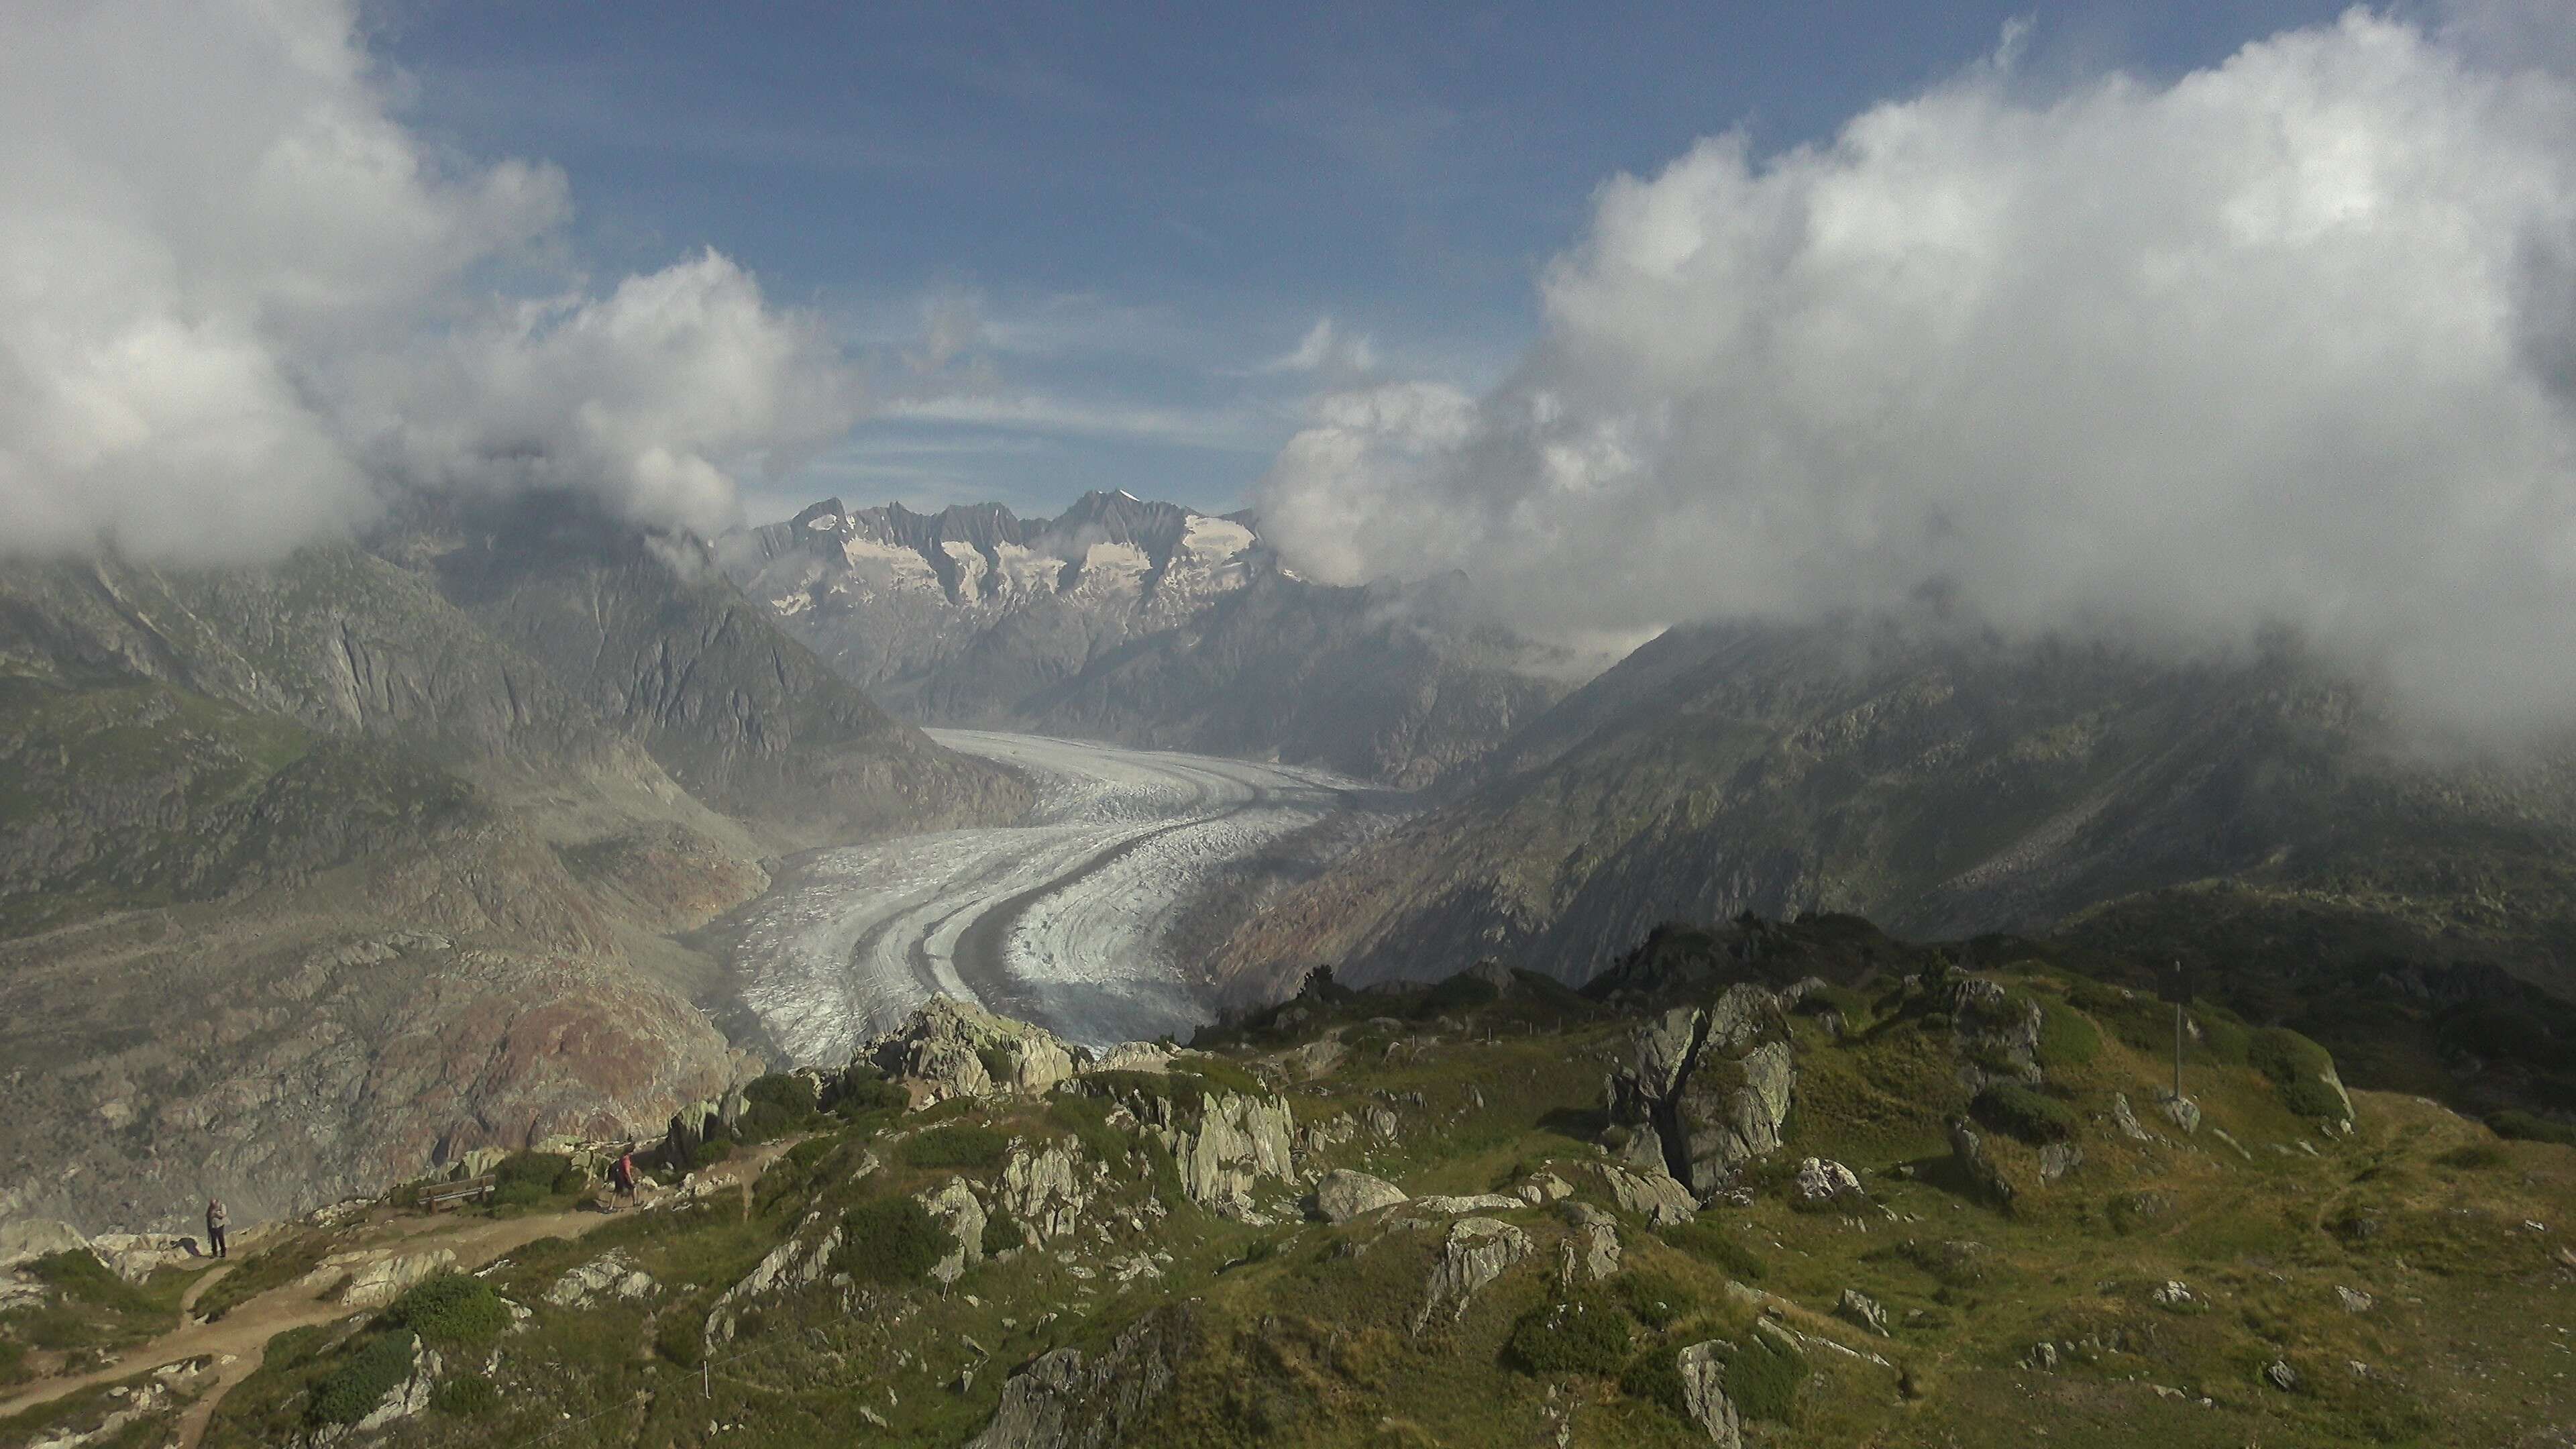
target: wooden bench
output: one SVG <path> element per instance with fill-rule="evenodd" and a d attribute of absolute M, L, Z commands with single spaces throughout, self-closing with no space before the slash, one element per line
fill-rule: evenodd
<path fill-rule="evenodd" d="M 496 1181 L 493 1175 L 487 1174 L 475 1177 L 428 1187 L 420 1194 L 420 1204 L 424 1210 L 433 1213 L 446 1206 L 453 1206 L 490 1197 Z"/>

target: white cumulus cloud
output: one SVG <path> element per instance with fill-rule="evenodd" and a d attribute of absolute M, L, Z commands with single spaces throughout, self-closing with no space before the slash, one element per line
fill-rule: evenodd
<path fill-rule="evenodd" d="M 1426 409 L 1387 387 L 1335 401 L 1281 455 L 1257 493 L 1271 533 L 1299 565 L 1327 579 L 1462 568 L 1529 626 L 1617 631 L 1698 618 L 1906 609 L 1930 592 L 1967 617 L 2020 634 L 2093 631 L 2206 648 L 2284 626 L 2394 686 L 2403 702 L 2455 725 L 2563 723 L 2576 702 L 2576 423 L 2576 91 L 2561 75 L 2361 9 L 2332 24 L 2280 34 L 2167 84 L 2115 74 L 2037 98 L 2018 84 L 2007 54 L 1927 93 L 1857 115 L 1828 142 L 1758 159 L 1739 134 L 1705 140 L 1653 178 L 1618 177 L 1601 188 L 1588 233 L 1545 274 L 1542 338 L 1489 396 Z"/>
<path fill-rule="evenodd" d="M 223 561 L 272 555 L 313 535 L 364 521 L 393 486 L 592 488 L 642 522 L 708 528 L 732 521 L 734 478 L 843 431 L 856 410 L 846 368 L 807 320 L 767 307 L 752 279 L 717 255 L 538 304 L 498 295 L 478 279 L 491 268 L 556 268 L 570 204 L 561 172 L 529 161 L 472 162 L 441 153 L 401 125 L 344 0 L 215 0 L 189 5 L 32 0 L 11 8 L 0 59 L 0 356 L 0 551 L 48 552 L 114 545 L 147 556 Z"/>

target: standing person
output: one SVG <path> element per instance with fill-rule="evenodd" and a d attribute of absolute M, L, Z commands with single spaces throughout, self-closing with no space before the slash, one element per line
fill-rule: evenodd
<path fill-rule="evenodd" d="M 228 1256 L 228 1216 L 222 1203 L 218 1200 L 210 1199 L 206 1209 L 206 1222 L 211 1256 L 220 1259 Z"/>
<path fill-rule="evenodd" d="M 617 1164 L 614 1175 L 617 1189 L 621 1196 L 632 1200 L 636 1194 L 636 1181 L 632 1154 L 631 1150 L 622 1155 Z"/>

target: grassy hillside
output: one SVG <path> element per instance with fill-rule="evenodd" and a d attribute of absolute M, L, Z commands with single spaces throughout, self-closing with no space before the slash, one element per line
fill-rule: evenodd
<path fill-rule="evenodd" d="M 1198 1445 L 1708 1444 L 1693 1387 L 1722 1391 L 1748 1443 L 1881 1446 L 2069 1442 L 2108 1446 L 2536 1443 L 2576 1414 L 2566 1313 L 2576 1274 L 2563 1208 L 2576 1197 L 2576 1147 L 2514 1139 L 2401 1093 L 2325 1093 L 2312 1042 L 2204 1001 L 2184 1067 L 2191 1130 L 2163 1111 L 2166 1007 L 2095 976 L 2032 957 L 1979 966 L 1824 919 L 1745 936 L 1664 937 L 1587 995 L 1499 970 L 1398 991 L 1354 993 L 1327 983 L 1203 1042 L 1216 1057 L 1176 1059 L 1177 1074 L 1092 1072 L 1037 1095 L 961 1099 L 905 1114 L 882 1085 L 842 1086 L 832 1111 L 769 1124 L 795 1144 L 747 1191 L 643 1210 L 571 1242 L 537 1243 L 476 1281 L 508 1304 L 441 1338 L 398 1310 L 284 1337 L 216 1413 L 208 1444 L 273 1443 L 381 1401 L 413 1364 L 407 1333 L 441 1351 L 410 1412 L 353 1443 L 792 1444 L 839 1442 Z M 1658 1022 L 1810 974 L 1766 1026 L 1796 1062 L 1782 1139 L 1683 1220 L 1620 1191 L 1602 1078 L 1634 1067 Z M 1227 1212 L 1191 1200 L 1192 1126 L 1272 1098 L 1294 1113 L 1296 1159 Z M 1330 1223 L 1310 1192 L 1329 1169 L 1373 1173 L 1411 1197 Z M 977 1260 L 941 1281 L 964 1241 L 930 1206 L 978 1204 Z M 1495 1273 L 1459 1275 L 1459 1241 L 1518 1244 Z M 1074 1194 L 1020 1217 L 1051 1153 Z M 1851 1186 L 1807 1201 L 1808 1158 L 1847 1165 Z M 577 1279 L 633 1285 L 629 1296 L 568 1289 Z"/>

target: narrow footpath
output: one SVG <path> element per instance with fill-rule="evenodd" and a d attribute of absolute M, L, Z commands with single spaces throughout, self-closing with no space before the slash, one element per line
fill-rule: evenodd
<path fill-rule="evenodd" d="M 84 1373 L 41 1380 L 0 1401 L 0 1421 L 93 1385 L 117 1383 L 165 1366 L 205 1356 L 214 1360 L 213 1378 L 191 1400 L 180 1423 L 177 1449 L 196 1449 L 221 1398 L 259 1367 L 268 1340 L 291 1329 L 361 1316 L 376 1311 L 317 1299 L 290 1282 L 244 1301 L 215 1322 L 200 1322 L 191 1315 L 198 1298 L 235 1268 L 228 1262 L 197 1279 L 182 1299 L 180 1326 L 130 1349 L 110 1364 Z M 471 1272 L 545 1237 L 579 1238 L 623 1215 L 574 1209 L 502 1218 L 463 1216 L 394 1217 L 370 1224 L 342 1250 L 408 1255 L 445 1249 L 454 1253 L 459 1271 Z M 772 1142 L 706 1172 L 708 1189 L 739 1191 L 748 1207 L 750 1184 L 791 1142 Z M 278 1232 L 260 1234 L 260 1241 L 276 1241 Z"/>

